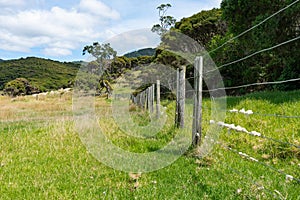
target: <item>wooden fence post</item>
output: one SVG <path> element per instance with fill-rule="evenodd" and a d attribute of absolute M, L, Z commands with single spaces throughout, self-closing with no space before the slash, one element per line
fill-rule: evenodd
<path fill-rule="evenodd" d="M 160 80 L 157 80 L 156 87 L 156 110 L 157 118 L 160 118 Z"/>
<path fill-rule="evenodd" d="M 141 95 L 141 108 L 144 109 L 145 107 L 145 94 L 143 90 L 140 95 Z"/>
<path fill-rule="evenodd" d="M 150 106 L 150 100 L 149 89 L 148 87 L 145 91 L 146 95 L 146 110 L 149 110 Z"/>
<path fill-rule="evenodd" d="M 203 74 L 203 58 L 202 56 L 200 57 L 196 57 L 194 65 L 194 100 L 193 117 L 193 121 L 192 138 L 192 142 L 193 146 L 195 146 L 199 145 L 201 140 L 202 134 L 202 88 L 203 88 L 202 84 Z"/>
<path fill-rule="evenodd" d="M 175 116 L 175 125 L 178 126 L 178 122 L 179 108 L 179 87 L 180 83 L 179 76 L 179 68 L 177 68 L 177 72 L 176 83 L 176 101 Z"/>
<path fill-rule="evenodd" d="M 150 110 L 152 114 L 154 111 L 154 103 L 155 93 L 154 95 L 155 88 L 155 84 L 152 84 L 151 89 L 151 110 Z"/>
<path fill-rule="evenodd" d="M 179 72 L 179 94 L 178 111 L 178 118 L 177 127 L 184 128 L 184 121 L 185 103 L 185 77 L 186 67 L 184 66 L 182 66 Z"/>

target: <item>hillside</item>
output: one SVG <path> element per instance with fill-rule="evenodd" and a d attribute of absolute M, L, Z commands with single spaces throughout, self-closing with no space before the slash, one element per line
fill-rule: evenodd
<path fill-rule="evenodd" d="M 155 54 L 155 49 L 151 48 L 144 48 L 146 49 L 142 49 L 128 53 L 124 54 L 125 57 L 130 58 L 138 57 L 143 56 L 154 56 Z"/>
<path fill-rule="evenodd" d="M 28 79 L 31 83 L 43 91 L 48 90 L 54 89 L 58 89 L 64 87 L 68 87 L 75 78 L 80 65 L 75 63 L 60 62 L 47 59 L 38 58 L 34 57 L 29 57 L 24 59 L 24 58 L 13 60 L 9 60 L 0 62 L 0 89 L 1 91 L 6 83 L 17 78 L 24 78 Z"/>

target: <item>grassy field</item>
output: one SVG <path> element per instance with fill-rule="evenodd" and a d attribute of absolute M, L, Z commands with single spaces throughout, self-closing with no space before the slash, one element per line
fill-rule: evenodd
<path fill-rule="evenodd" d="M 270 166 L 295 177 L 300 178 L 300 149 L 295 147 L 265 139 L 223 129 L 220 138 L 220 144 L 216 145 L 211 155 L 199 160 L 191 150 L 187 152 L 171 165 L 160 170 L 144 174 L 137 180 L 133 180 L 128 173 L 115 170 L 100 163 L 91 155 L 81 141 L 74 127 L 72 108 L 72 98 L 70 94 L 60 97 L 46 97 L 38 101 L 31 97 L 22 97 L 12 100 L 7 97 L 0 97 L 0 199 L 300 199 L 300 183 L 296 181 L 286 180 L 286 176 L 269 168 Z M 255 130 L 271 138 L 300 146 L 300 118 L 285 118 L 281 116 L 300 116 L 300 91 L 293 92 L 273 92 L 257 93 L 240 97 L 227 97 L 228 109 L 252 109 L 256 114 L 248 116 L 236 113 L 227 113 L 225 122 L 243 126 L 250 130 Z M 167 129 L 173 131 L 162 131 L 150 141 L 141 141 L 141 139 L 122 135 L 118 128 L 110 118 L 105 116 L 110 114 L 110 100 L 97 99 L 96 107 L 100 117 L 99 122 L 114 143 L 125 149 L 136 152 L 145 152 L 158 149 L 168 142 L 176 131 L 172 126 L 174 111 L 174 102 L 162 102 L 167 109 Z M 203 130 L 207 130 L 210 118 L 210 99 L 204 99 Z M 147 123 L 148 115 L 132 107 L 135 117 L 135 121 L 140 124 Z M 241 157 L 238 153 L 227 150 L 226 146 L 252 156 L 262 163 L 257 163 Z M 273 113 L 279 116 L 264 115 Z"/>

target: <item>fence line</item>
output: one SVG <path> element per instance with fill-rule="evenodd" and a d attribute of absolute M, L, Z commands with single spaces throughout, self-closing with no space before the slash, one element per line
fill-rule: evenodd
<path fill-rule="evenodd" d="M 223 90 L 238 89 L 253 86 L 269 85 L 280 84 L 290 82 L 300 81 L 300 76 L 299 78 L 295 78 L 281 81 L 263 82 L 259 83 L 254 83 L 248 84 L 237 86 L 227 87 L 219 88 L 208 90 L 202 90 L 202 92 L 212 92 L 220 90 Z M 186 78 L 186 80 L 194 79 L 196 77 L 188 77 L 190 78 Z M 174 94 L 171 92 L 167 92 L 165 93 L 160 93 L 163 94 Z M 194 90 L 188 90 L 185 92 L 194 92 Z M 176 82 L 171 82 L 174 83 Z M 300 36 L 299 37 L 300 39 Z"/>
<path fill-rule="evenodd" d="M 212 72 L 213 72 L 222 68 L 226 66 L 228 66 L 239 62 L 245 60 L 258 54 L 264 52 L 271 50 L 286 44 L 297 40 L 300 39 L 300 36 L 297 37 L 289 40 L 276 45 L 271 47 L 260 50 L 244 57 L 240 59 L 224 64 L 213 70 L 210 70 L 205 73 L 206 74 Z"/>
<path fill-rule="evenodd" d="M 225 127 L 229 129 L 227 130 L 234 130 L 238 132 L 242 132 L 250 135 L 253 136 L 260 137 L 269 140 L 279 143 L 287 145 L 296 147 L 296 148 L 300 149 L 300 146 L 298 145 L 287 142 L 283 142 L 283 141 L 266 136 L 265 136 L 259 132 L 255 131 L 249 131 L 245 128 L 238 125 L 236 126 L 233 124 L 229 124 L 222 122 L 217 122 L 217 124 L 214 120 L 210 120 L 210 124 L 216 124 L 222 127 Z"/>
<path fill-rule="evenodd" d="M 234 149 L 225 145 L 222 144 L 222 145 L 225 149 L 229 149 L 228 150 L 237 154 L 242 157 L 247 159 L 248 160 L 258 163 L 261 165 L 262 165 L 268 168 L 281 174 L 285 176 L 286 180 L 296 181 L 296 182 L 300 183 L 300 179 L 292 176 L 293 175 L 290 175 L 286 173 L 281 170 L 279 170 L 276 168 L 272 166 L 260 161 L 257 159 L 253 157 L 248 155 L 248 154 L 242 152 Z"/>
<path fill-rule="evenodd" d="M 281 81 L 267 82 L 257 83 L 247 84 L 239 86 L 227 87 L 222 88 L 218 88 L 210 90 L 203 90 L 203 92 L 211 92 L 219 90 L 223 90 L 236 89 L 248 87 L 252 86 L 269 85 L 276 84 L 280 84 L 290 82 L 300 81 L 300 78 L 294 78 L 296 79 L 292 79 Z M 300 36 L 299 37 L 300 39 Z"/>
<path fill-rule="evenodd" d="M 184 102 L 185 97 L 181 96 L 187 92 L 193 92 L 195 98 L 196 91 L 194 91 L 198 89 L 184 91 L 185 87 L 181 87 L 186 80 L 195 79 L 198 74 L 194 72 L 194 77 L 192 77 L 185 79 L 181 73 L 181 76 L 178 68 L 177 72 L 176 95 L 176 107 L 175 124 L 179 127 L 184 127 L 177 124 L 181 123 L 179 117 L 180 113 L 180 109 L 179 102 Z M 300 149 L 299 145 L 294 144 L 275 139 L 264 135 L 256 131 L 248 131 L 246 128 L 232 124 L 227 124 L 223 122 L 215 122 L 211 120 L 210 123 L 215 123 L 220 126 L 228 128 L 230 130 L 235 130 L 239 132 L 247 133 L 247 134 L 283 144 L 295 147 Z M 292 176 L 293 175 L 288 174 L 249 155 L 231 148 L 230 146 L 225 148 L 229 150 L 250 161 L 255 162 L 268 168 L 281 174 L 285 176 L 286 180 L 295 181 L 300 183 L 300 179 Z M 211 90 L 199 90 L 205 92 L 210 92 L 220 90 L 235 89 L 247 87 L 252 86 L 272 84 L 280 84 L 290 82 L 299 81 L 300 78 L 296 78 L 292 79 L 280 81 L 269 82 L 255 83 L 238 86 L 223 88 L 218 88 Z M 256 113 L 251 110 L 247 110 L 243 109 L 239 110 L 233 109 L 226 112 L 239 113 L 247 115 L 258 114 L 266 116 L 282 117 L 289 118 L 299 118 L 300 116 L 288 116 L 273 114 L 264 114 Z M 274 46 L 270 48 L 259 51 L 244 58 L 240 59 L 240 60 L 248 58 L 254 55 L 267 50 L 275 48 L 282 45 L 300 38 L 298 37 L 280 44 Z M 194 142 L 193 138 L 195 134 L 194 131 L 194 121 L 193 119 L 192 142 Z M 159 95 L 166 94 L 174 94 L 174 92 L 164 92 Z M 194 101 L 194 109 L 199 109 L 196 105 L 197 101 Z M 274 191 L 266 190 L 271 194 L 275 195 Z M 252 180 L 251 182 L 257 185 L 255 181 Z M 203 107 L 202 103 L 199 107 Z"/>
<path fill-rule="evenodd" d="M 276 12 L 265 19 L 259 23 L 250 28 L 236 36 L 230 39 L 218 47 L 210 51 L 209 53 L 211 53 L 221 48 L 227 44 L 228 43 L 240 37 L 250 31 L 254 29 L 264 23 L 268 20 L 280 13 L 284 11 L 298 2 L 300 1 L 298 0 L 297 0 L 293 2 L 292 3 Z"/>
<path fill-rule="evenodd" d="M 273 114 L 266 114 L 255 112 L 254 112 L 251 110 L 247 110 L 247 112 L 244 108 L 240 110 L 234 109 L 226 111 L 232 113 L 237 113 L 247 115 L 247 116 L 252 115 L 268 116 L 272 117 L 285 118 L 300 118 L 300 116 L 289 116 L 285 115 Z"/>

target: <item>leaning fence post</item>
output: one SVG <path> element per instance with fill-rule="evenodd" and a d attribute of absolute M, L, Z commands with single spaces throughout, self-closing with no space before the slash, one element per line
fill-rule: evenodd
<path fill-rule="evenodd" d="M 195 146 L 199 145 L 202 135 L 202 91 L 203 85 L 202 87 L 203 71 L 203 58 L 202 56 L 200 57 L 196 57 L 194 65 L 194 101 L 193 116 L 193 120 L 192 139 L 192 144 Z"/>

